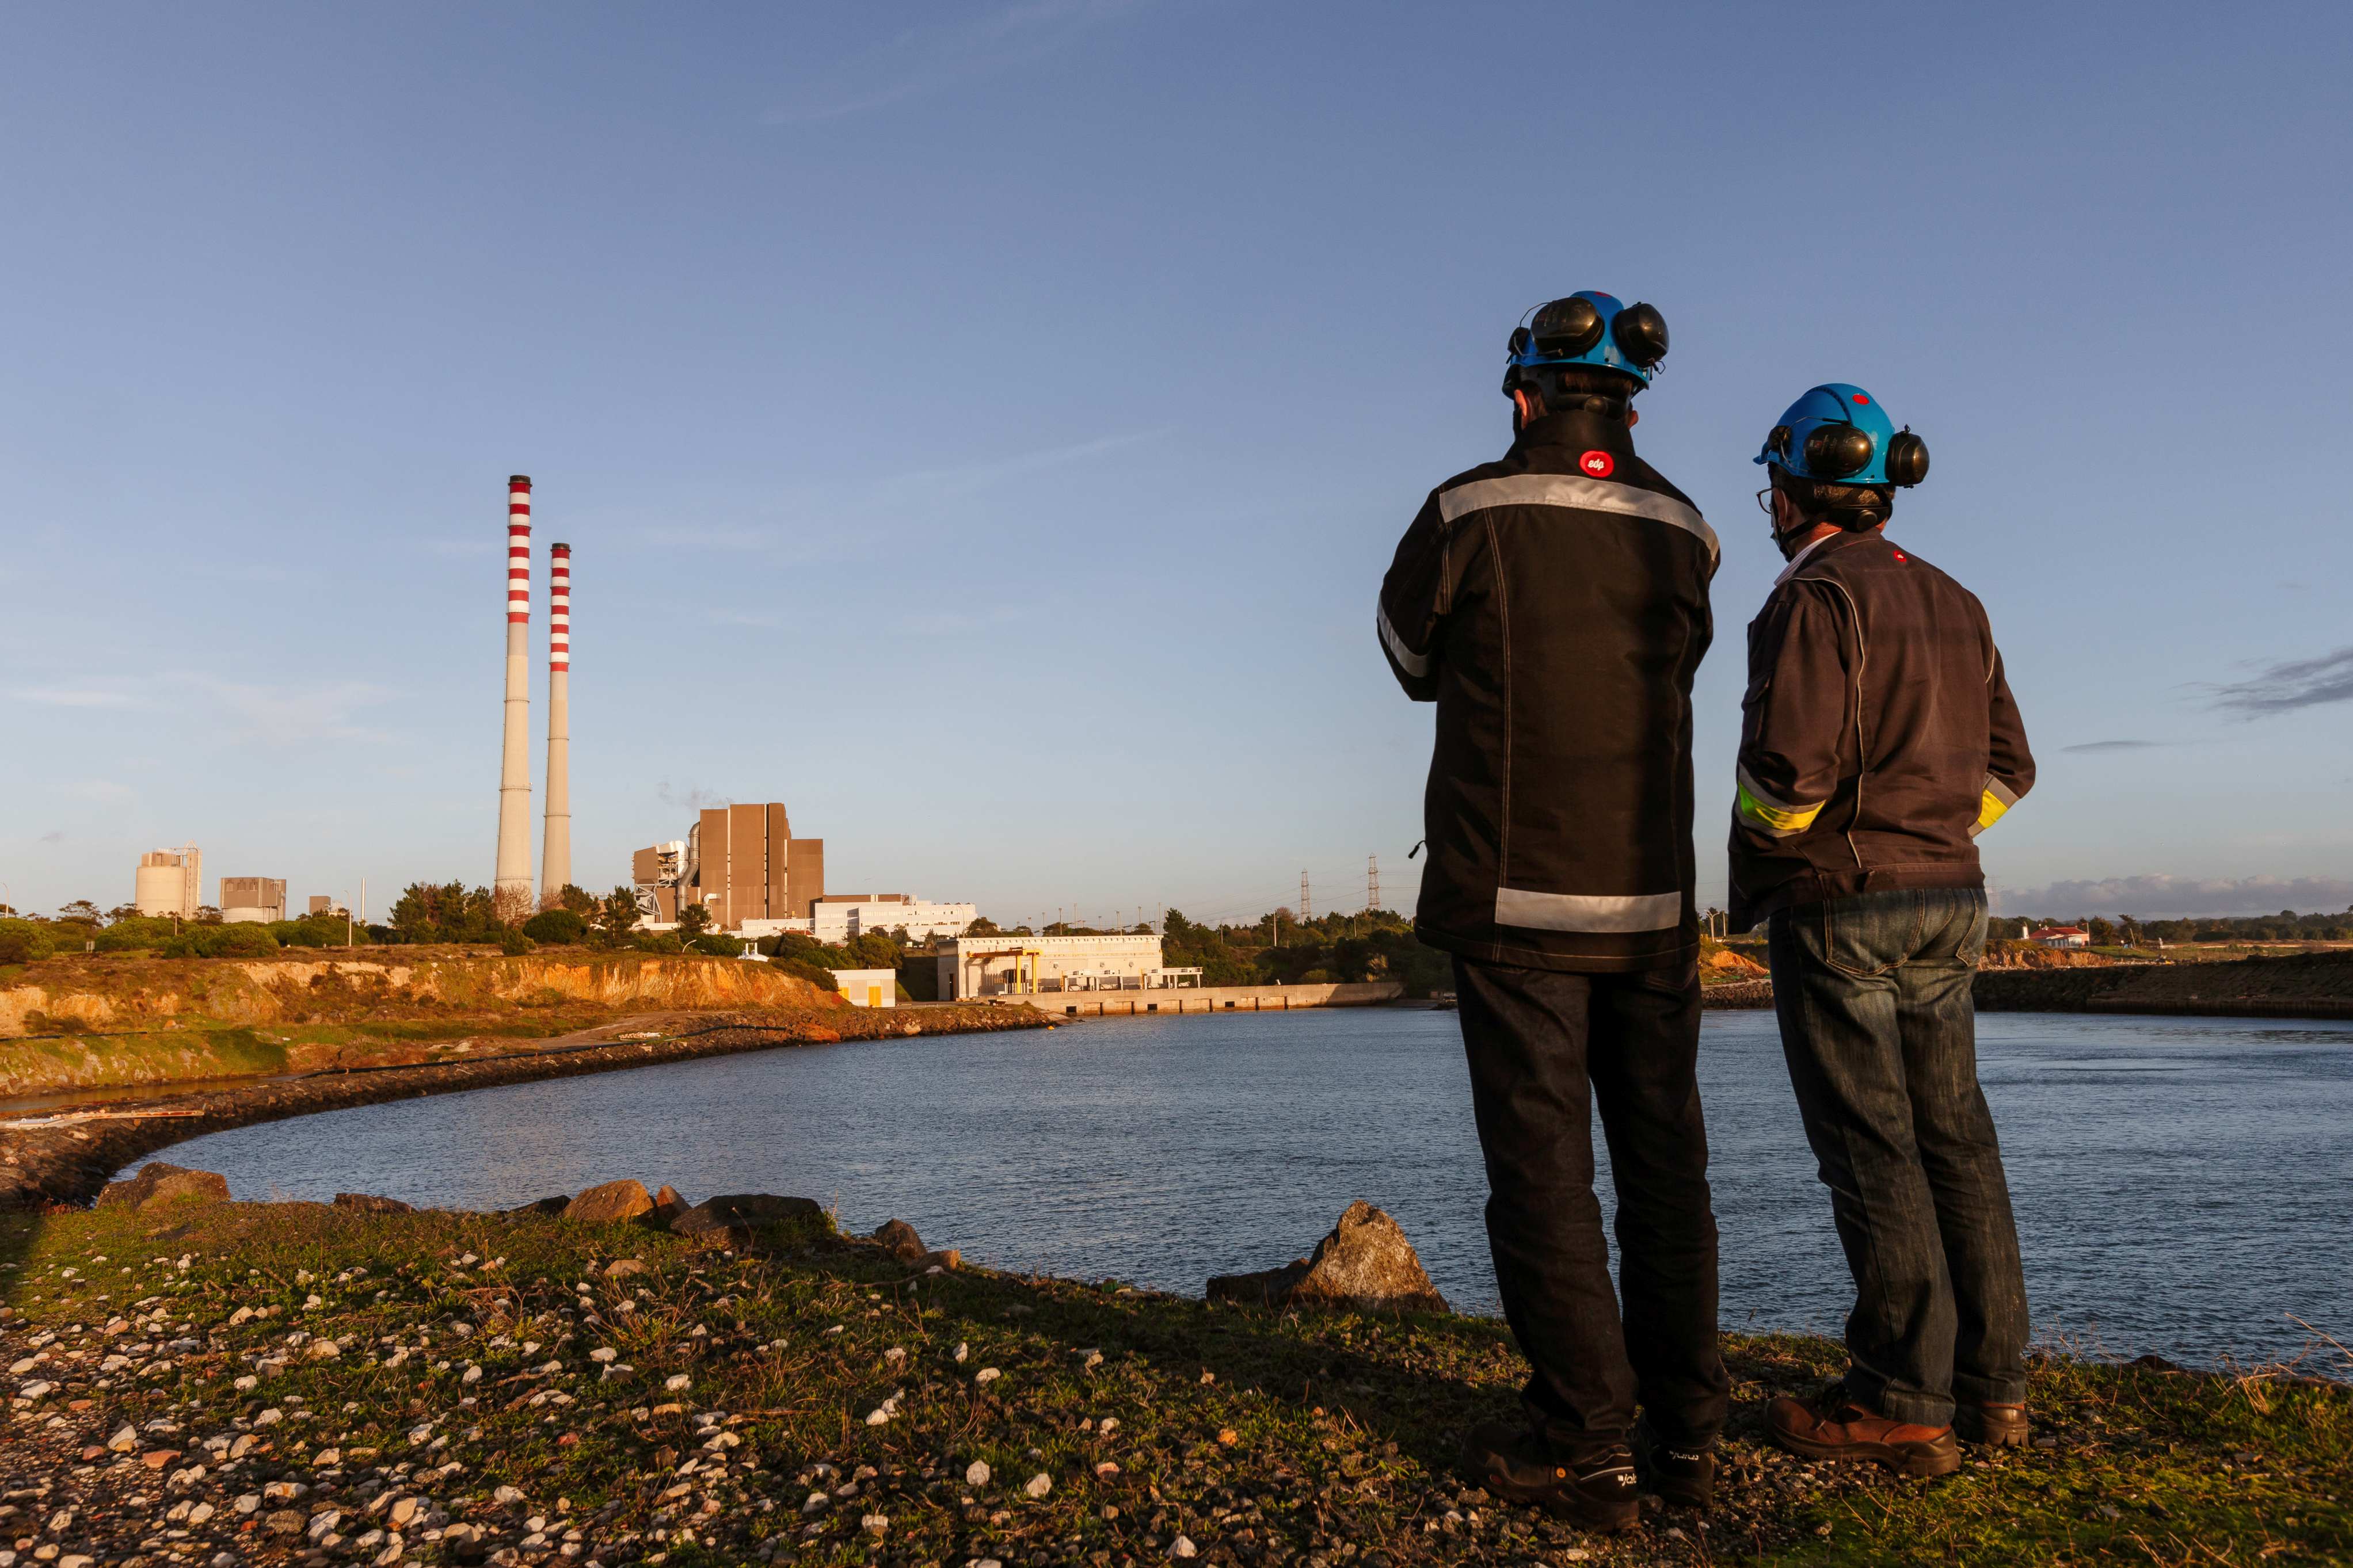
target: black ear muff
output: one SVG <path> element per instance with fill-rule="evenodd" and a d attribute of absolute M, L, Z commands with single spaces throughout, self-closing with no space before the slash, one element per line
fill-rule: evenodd
<path fill-rule="evenodd" d="M 1649 370 L 1664 358 L 1668 351 L 1669 332 L 1661 311 L 1646 302 L 1638 302 L 1620 310 L 1611 322 L 1611 334 L 1617 345 L 1630 361 Z"/>
<path fill-rule="evenodd" d="M 1804 462 L 1810 477 L 1836 480 L 1857 473 L 1871 464 L 1875 446 L 1868 434 L 1850 423 L 1820 426 L 1808 436 L 1804 447 Z"/>
<path fill-rule="evenodd" d="M 1793 433 L 1790 426 L 1778 424 L 1769 433 L 1766 444 L 1767 450 L 1779 456 L 1786 460 L 1791 459 L 1790 440 Z"/>
<path fill-rule="evenodd" d="M 1522 326 L 1514 329 L 1507 342 L 1507 353 L 1515 358 L 1525 352 L 1531 340 L 1531 333 L 1527 327 Z"/>
<path fill-rule="evenodd" d="M 1535 349 L 1545 359 L 1567 357 L 1585 353 L 1599 342 L 1605 324 L 1598 307 L 1589 300 L 1578 295 L 1550 301 L 1538 310 L 1533 321 L 1533 339 Z"/>
<path fill-rule="evenodd" d="M 1924 480 L 1929 469 L 1929 453 L 1924 439 L 1906 427 L 1891 438 L 1886 459 L 1886 470 L 1889 482 L 1902 487 L 1916 486 Z"/>

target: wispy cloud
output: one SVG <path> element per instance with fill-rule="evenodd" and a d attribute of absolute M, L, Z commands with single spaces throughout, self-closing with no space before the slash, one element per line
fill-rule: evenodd
<path fill-rule="evenodd" d="M 2164 747 L 2173 742 L 2139 739 L 2115 739 L 2073 744 L 2061 748 L 2064 752 L 2089 753 L 2127 752 Z"/>
<path fill-rule="evenodd" d="M 131 786 L 115 781 L 92 779 L 82 781 L 72 786 L 72 793 L 84 798 L 103 802 L 116 803 L 135 798 L 137 792 Z"/>
<path fill-rule="evenodd" d="M 1175 426 L 1163 426 L 944 468 L 913 470 L 881 480 L 876 489 L 885 500 L 900 501 L 920 498 L 954 499 L 966 497 L 1031 475 L 1166 437 Z"/>
<path fill-rule="evenodd" d="M 385 689 L 364 682 L 337 681 L 306 685 L 269 686 L 229 681 L 206 676 L 184 675 L 174 679 L 209 699 L 223 713 L 226 738 L 290 745 L 337 740 L 382 740 L 385 732 L 356 721 L 359 710 L 387 700 L 393 694 Z"/>
<path fill-rule="evenodd" d="M 138 697 L 129 690 L 111 688 L 68 688 L 42 687 L 16 689 L 8 693 L 14 700 L 47 706 L 80 709 L 122 709 L 140 705 Z"/>
<path fill-rule="evenodd" d="M 2282 910 L 2332 912 L 2353 907 L 2353 880 L 2327 878 L 2190 879 L 2158 874 L 2093 880 L 2059 881 L 2040 889 L 2003 889 L 2001 902 L 2005 910 L 2068 917 L 2094 914 L 2121 914 L 2142 918 L 2273 913 Z"/>
<path fill-rule="evenodd" d="M 1024 613 L 1021 607 L 1012 605 L 1000 605 L 983 614 L 957 611 L 948 611 L 912 615 L 899 619 L 898 628 L 905 633 L 921 636 L 945 636 L 968 634 L 1020 620 Z"/>
<path fill-rule="evenodd" d="M 286 745 L 340 739 L 382 739 L 382 732 L 356 722 L 357 710 L 388 700 L 394 694 L 385 688 L 356 681 L 270 684 L 232 681 L 200 674 L 176 672 L 159 676 L 108 679 L 98 685 L 17 688 L 7 694 L 16 700 L 55 708 L 92 710 L 149 710 L 191 707 L 191 700 L 212 710 L 215 729 L 227 739 Z M 129 787 L 97 780 L 80 788 L 93 799 L 128 798 Z"/>
<path fill-rule="evenodd" d="M 2316 658 L 2272 664 L 2243 681 L 2207 685 L 2211 707 L 2249 719 L 2353 700 L 2353 645 Z"/>
<path fill-rule="evenodd" d="M 789 102 L 775 106 L 760 116 L 765 123 L 777 125 L 817 123 L 890 106 L 1042 58 L 1071 45 L 1092 28 L 1141 10 L 1141 0 L 1026 0 L 959 23 L 904 30 L 845 69 L 843 80 L 816 85 Z"/>
<path fill-rule="evenodd" d="M 39 836 L 39 841 L 46 844 L 56 844 L 63 842 L 67 836 L 63 827 L 50 829 Z"/>
<path fill-rule="evenodd" d="M 636 537 L 642 542 L 672 549 L 731 551 L 754 551 L 768 549 L 779 542 L 774 531 L 742 527 L 701 527 L 655 524 L 637 531 Z"/>

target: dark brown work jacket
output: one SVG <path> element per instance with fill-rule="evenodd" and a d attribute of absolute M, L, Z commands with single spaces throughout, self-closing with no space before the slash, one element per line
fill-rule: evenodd
<path fill-rule="evenodd" d="M 1942 572 L 1874 532 L 1834 534 L 1816 543 L 1784 572 L 1748 631 L 1748 672 L 1730 843 L 1730 923 L 1740 931 L 1780 909 L 1883 889 L 1979 888 L 1984 883 L 1975 838 L 2031 789 L 2035 768 L 1984 609 L 1976 597 Z"/>
<path fill-rule="evenodd" d="M 1708 588 L 1718 558 L 1715 535 L 1685 497 L 1635 455 L 1627 426 L 1579 411 L 1535 420 L 1502 460 L 1467 471 L 1433 490 L 1399 544 L 1380 592 L 1377 629 L 1392 670 L 1411 699 L 1437 703 L 1435 746 L 1424 799 L 1428 858 L 1417 910 L 1416 932 L 1430 944 L 1482 962 L 1567 971 L 1621 972 L 1688 963 L 1696 950 L 1690 686 L 1713 634 Z"/>

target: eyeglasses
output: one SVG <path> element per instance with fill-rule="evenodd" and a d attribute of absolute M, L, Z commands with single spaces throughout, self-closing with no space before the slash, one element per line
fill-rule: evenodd
<path fill-rule="evenodd" d="M 1769 517 L 1773 514 L 1774 509 L 1769 498 L 1772 494 L 1772 487 L 1768 486 L 1756 492 L 1756 500 L 1760 510 Z"/>

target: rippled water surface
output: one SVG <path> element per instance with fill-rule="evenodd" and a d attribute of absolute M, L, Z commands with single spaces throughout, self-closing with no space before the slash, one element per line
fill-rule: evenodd
<path fill-rule="evenodd" d="M 1379 1009 L 1095 1021 L 1041 1031 L 789 1049 L 386 1104 L 210 1135 L 169 1152 L 170 1160 L 225 1173 L 240 1198 L 375 1192 L 422 1205 L 502 1207 L 629 1174 L 689 1194 L 765 1190 L 837 1201 L 844 1224 L 865 1231 L 893 1215 L 992 1266 L 1198 1291 L 1208 1274 L 1273 1265 L 1303 1253 L 1357 1196 L 1398 1215 L 1441 1290 L 1462 1309 L 1496 1310 L 1482 1216 L 1484 1188 L 1453 1014 Z M 2353 1343 L 2353 1025 L 1995 1014 L 1980 1018 L 1981 1071 L 2007 1153 L 2038 1330 L 2091 1349 L 2206 1362 L 2294 1355 L 2309 1339 L 2289 1313 Z M 1723 1242 L 1725 1325 L 1836 1331 L 1849 1297 L 1826 1200 L 1801 1136 L 1770 1013 L 1709 1014 L 1701 1058 Z"/>

